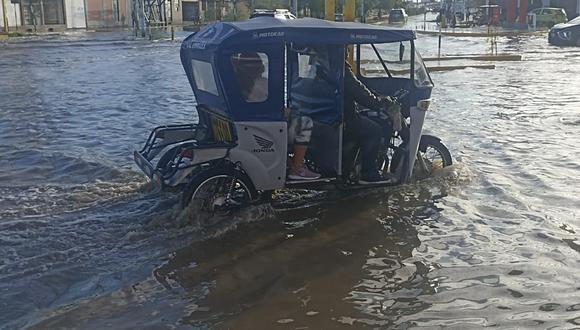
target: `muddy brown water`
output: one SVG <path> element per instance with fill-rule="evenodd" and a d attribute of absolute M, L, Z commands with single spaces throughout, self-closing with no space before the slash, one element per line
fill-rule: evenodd
<path fill-rule="evenodd" d="M 264 204 L 245 210 L 217 228 L 205 231 L 183 220 L 175 194 L 151 194 L 146 181 L 132 163 L 131 152 L 155 125 L 194 121 L 193 98 L 179 62 L 179 43 L 135 41 L 123 34 L 77 34 L 45 40 L 12 41 L 0 45 L 0 303 L 0 328 L 80 328 L 84 329 L 159 328 L 271 329 L 388 328 L 571 328 L 580 327 L 580 167 L 578 141 L 580 134 L 580 49 L 550 47 L 542 35 L 498 38 L 499 51 L 522 53 L 522 62 L 497 62 L 494 70 L 470 69 L 432 74 L 436 84 L 425 130 L 441 137 L 453 153 L 456 164 L 430 179 L 391 190 L 319 194 L 303 192 L 285 196 L 276 208 Z M 486 38 L 445 37 L 443 50 L 449 54 L 485 53 L 489 46 Z M 426 56 L 436 55 L 437 38 L 419 35 L 418 46 Z"/>

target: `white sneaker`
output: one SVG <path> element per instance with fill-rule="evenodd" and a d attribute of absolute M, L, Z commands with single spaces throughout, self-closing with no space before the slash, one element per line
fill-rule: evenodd
<path fill-rule="evenodd" d="M 321 175 L 310 170 L 305 166 L 304 166 L 296 170 L 292 169 L 291 169 L 287 177 L 292 180 L 314 180 L 318 179 L 322 176 Z"/>

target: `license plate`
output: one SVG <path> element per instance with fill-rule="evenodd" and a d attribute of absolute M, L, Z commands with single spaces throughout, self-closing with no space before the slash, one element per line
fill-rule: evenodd
<path fill-rule="evenodd" d="M 216 117 L 212 117 L 211 121 L 213 134 L 216 141 L 221 142 L 232 143 L 233 139 L 231 130 L 229 122 L 220 118 Z"/>

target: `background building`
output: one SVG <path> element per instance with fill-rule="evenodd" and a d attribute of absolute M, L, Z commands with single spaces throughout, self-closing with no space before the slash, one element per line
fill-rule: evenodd
<path fill-rule="evenodd" d="M 131 26 L 131 0 L 86 0 L 86 23 L 89 28 L 107 28 Z"/>
<path fill-rule="evenodd" d="M 69 28 L 86 28 L 84 0 L 5 0 L 6 14 L 8 21 L 8 26 L 13 30 L 36 31 L 48 31 L 63 30 Z M 4 15 L 2 6 L 0 6 L 0 16 Z M 0 20 L 0 25 L 3 29 L 3 20 Z"/>

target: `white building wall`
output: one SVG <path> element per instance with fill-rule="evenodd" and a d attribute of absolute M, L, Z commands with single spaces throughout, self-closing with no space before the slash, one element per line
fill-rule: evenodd
<path fill-rule="evenodd" d="M 84 0 L 65 0 L 65 6 L 66 22 L 67 28 L 86 28 L 85 7 Z"/>
<path fill-rule="evenodd" d="M 8 20 L 8 27 L 16 27 L 21 25 L 20 4 L 12 4 L 10 0 L 5 0 L 7 16 Z M 3 9 L 1 4 L 1 0 L 0 1 L 0 30 L 2 31 L 4 30 Z"/>

